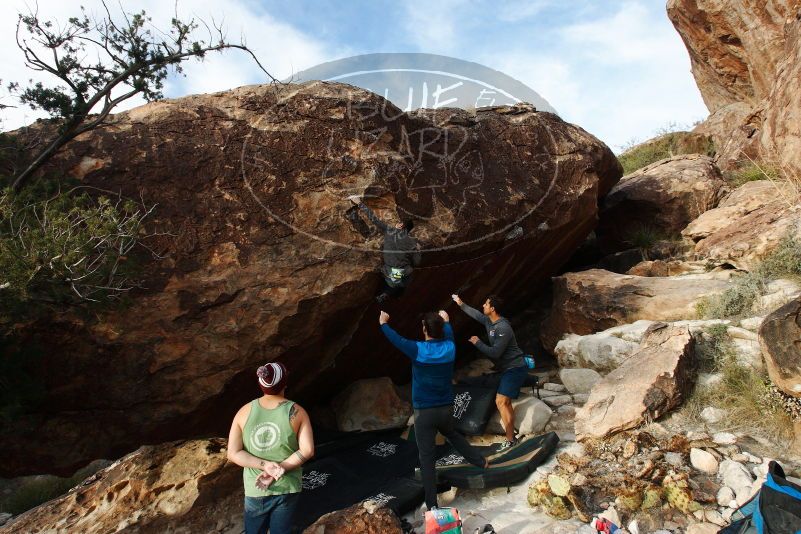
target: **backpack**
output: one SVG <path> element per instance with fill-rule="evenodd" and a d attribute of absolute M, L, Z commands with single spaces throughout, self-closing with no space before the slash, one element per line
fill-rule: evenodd
<path fill-rule="evenodd" d="M 425 512 L 425 534 L 462 534 L 462 522 L 459 515 L 458 509 L 454 508 L 436 508 Z"/>
<path fill-rule="evenodd" d="M 719 531 L 719 534 L 797 534 L 801 533 L 801 487 L 787 480 L 784 471 L 778 463 L 771 461 L 768 467 L 768 471 L 766 480 L 756 495 L 737 510 L 732 516 L 732 523 L 727 527 Z"/>

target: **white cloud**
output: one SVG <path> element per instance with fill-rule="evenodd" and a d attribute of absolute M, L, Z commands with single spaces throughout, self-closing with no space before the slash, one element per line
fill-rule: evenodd
<path fill-rule="evenodd" d="M 591 21 L 574 24 L 564 27 L 559 32 L 567 43 L 579 47 L 583 55 L 604 63 L 619 64 L 623 62 L 634 62 L 646 60 L 660 60 L 681 61 L 681 54 L 676 54 L 675 42 L 679 41 L 677 34 L 669 24 L 665 24 L 667 18 L 665 13 L 661 13 L 661 17 L 658 21 L 647 8 L 639 2 L 626 1 L 610 16 Z"/>
<path fill-rule="evenodd" d="M 649 11 L 639 2 L 627 1 L 606 16 L 556 29 L 561 38 L 552 48 L 539 52 L 524 49 L 508 52 L 501 58 L 485 58 L 487 63 L 530 86 L 550 102 L 565 120 L 578 124 L 601 139 L 616 151 L 632 139 L 649 139 L 657 129 L 671 123 L 689 124 L 706 117 L 707 112 L 691 74 L 688 54 L 678 34 L 673 29 L 664 13 Z"/>
<path fill-rule="evenodd" d="M 270 73 L 279 78 L 287 77 L 293 73 L 346 53 L 345 49 L 329 46 L 263 12 L 256 12 L 238 0 L 220 0 L 211 4 L 203 0 L 181 0 L 178 5 L 180 15 L 184 20 L 192 16 L 211 22 L 212 18 L 218 21 L 224 16 L 223 22 L 229 41 L 238 42 L 240 35 L 245 37 L 247 43 Z M 231 50 L 222 53 L 209 55 L 203 62 L 190 61 L 184 64 L 185 77 L 170 77 L 165 85 L 165 95 L 172 96 L 224 90 L 242 85 L 266 81 L 266 77 L 244 52 Z M 0 7 L 0 59 L 3 65 L 3 84 L 12 81 L 55 81 L 25 68 L 22 56 L 14 41 L 14 27 L 18 12 L 27 10 L 26 1 L 4 1 Z M 128 1 L 123 3 L 129 12 L 145 10 L 158 28 L 166 29 L 174 12 L 174 3 L 157 0 L 141 0 L 135 3 Z M 78 13 L 78 4 L 59 0 L 38 0 L 39 13 L 44 17 L 62 21 Z M 44 115 L 23 108 L 4 110 L 2 129 L 13 129 Z M 91 12 L 99 13 L 102 8 L 98 0 L 89 0 L 84 3 Z M 119 108 L 126 109 L 141 104 L 143 99 L 131 100 Z M 115 1 L 109 3 L 113 16 L 120 11 Z M 16 104 L 12 98 L 4 94 L 1 103 Z M 197 34 L 202 38 L 204 31 Z"/>
<path fill-rule="evenodd" d="M 453 53 L 459 49 L 461 36 L 458 27 L 464 31 L 466 24 L 462 24 L 462 18 L 469 11 L 469 7 L 464 0 L 442 0 L 434 2 L 427 0 L 408 0 L 403 4 L 405 13 L 403 25 L 409 37 L 423 52 Z"/>

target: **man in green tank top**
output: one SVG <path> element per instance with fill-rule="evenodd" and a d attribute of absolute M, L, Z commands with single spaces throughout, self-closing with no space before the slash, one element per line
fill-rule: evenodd
<path fill-rule="evenodd" d="M 244 511 L 245 534 L 264 534 L 269 527 L 270 533 L 290 533 L 292 526 L 292 518 L 302 486 L 302 465 L 314 455 L 314 446 L 312 428 L 307 412 L 297 404 L 284 397 L 287 381 L 287 370 L 283 364 L 271 362 L 257 369 L 258 383 L 265 395 L 243 406 L 237 413 L 233 421 L 229 435 L 227 456 L 230 461 L 244 468 L 243 475 L 245 496 Z"/>

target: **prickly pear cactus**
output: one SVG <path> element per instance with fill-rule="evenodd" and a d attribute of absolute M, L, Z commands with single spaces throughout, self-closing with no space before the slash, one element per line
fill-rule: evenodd
<path fill-rule="evenodd" d="M 666 500 L 670 506 L 681 511 L 686 514 L 689 514 L 700 509 L 701 505 L 692 499 L 692 493 L 688 486 L 687 480 L 678 475 L 668 475 L 663 482 L 663 486 Z"/>
<path fill-rule="evenodd" d="M 559 496 L 563 497 L 567 496 L 571 488 L 570 483 L 564 478 L 558 475 L 552 474 L 548 476 L 548 484 L 553 494 Z"/>
<path fill-rule="evenodd" d="M 663 493 L 661 489 L 657 487 L 653 486 L 645 490 L 641 507 L 644 510 L 661 506 L 662 502 L 662 497 Z"/>
<path fill-rule="evenodd" d="M 553 496 L 546 478 L 542 479 L 529 487 L 528 494 L 528 504 L 533 507 L 540 506 L 544 506 L 551 501 Z"/>
<path fill-rule="evenodd" d="M 640 488 L 630 488 L 619 493 L 616 502 L 618 506 L 622 511 L 629 512 L 633 512 L 639 509 L 643 502 L 643 494 Z"/>
<path fill-rule="evenodd" d="M 550 506 L 545 507 L 546 514 L 558 520 L 566 520 L 571 518 L 572 514 L 565 501 L 562 497 L 555 496 L 552 500 Z"/>

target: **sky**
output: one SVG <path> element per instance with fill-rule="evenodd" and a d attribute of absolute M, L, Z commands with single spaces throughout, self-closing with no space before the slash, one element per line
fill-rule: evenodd
<path fill-rule="evenodd" d="M 652 137 L 657 130 L 674 125 L 689 126 L 708 115 L 691 73 L 688 52 L 667 17 L 663 0 L 437 0 L 372 1 L 352 0 L 178 0 L 178 15 L 222 22 L 232 42 L 244 38 L 273 76 L 281 79 L 326 61 L 373 52 L 420 52 L 446 55 L 486 65 L 522 82 L 541 94 L 566 120 L 582 127 L 619 152 L 622 146 Z M 264 74 L 242 53 L 231 51 L 185 65 L 185 76 L 170 76 L 164 90 L 167 97 L 223 90 L 242 85 L 266 82 Z M 10 81 L 47 80 L 39 74 L 26 69 L 14 38 L 17 13 L 37 5 L 34 0 L 3 0 L 0 6 L 0 77 L 4 86 Z M 61 21 L 78 13 L 80 4 L 99 14 L 100 0 L 38 0 L 39 15 Z M 120 0 L 128 12 L 145 10 L 158 28 L 166 28 L 174 12 L 174 3 L 163 0 Z M 0 111 L 4 131 L 22 126 L 42 115 L 21 106 L 4 89 L 0 94 L 1 104 L 18 106 Z M 109 2 L 113 12 L 119 13 L 119 2 Z M 141 100 L 128 103 L 125 107 L 141 104 Z"/>

